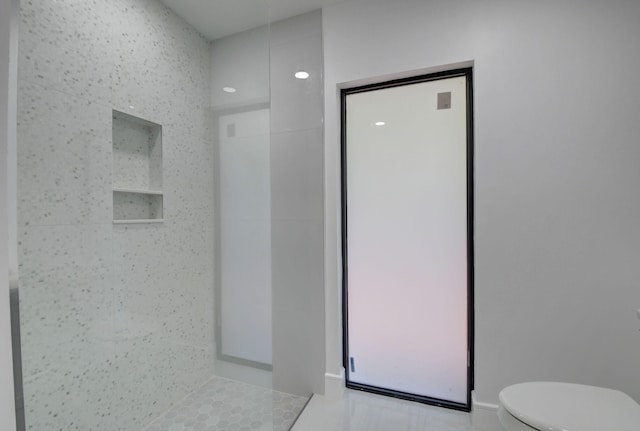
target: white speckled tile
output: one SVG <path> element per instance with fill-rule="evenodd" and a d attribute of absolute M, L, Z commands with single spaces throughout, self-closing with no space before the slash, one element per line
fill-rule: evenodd
<path fill-rule="evenodd" d="M 212 345 L 214 336 L 213 321 L 212 317 L 213 313 L 213 301 L 202 300 L 202 295 L 192 295 L 199 296 L 197 300 L 189 300 L 178 306 L 174 312 L 160 319 L 162 330 L 162 338 L 176 344 L 183 344 L 195 347 L 206 348 Z M 199 286 L 193 286 L 195 289 Z"/>
<path fill-rule="evenodd" d="M 212 210 L 214 191 L 214 177 L 213 173 L 214 163 L 213 146 L 210 141 L 194 138 L 186 140 L 176 130 L 169 128 L 164 136 L 166 144 L 165 158 L 174 162 L 166 164 L 165 175 L 166 182 L 165 193 L 170 214 L 175 214 L 174 220 L 183 220 L 186 212 L 191 212 L 195 209 L 207 209 Z"/>
<path fill-rule="evenodd" d="M 36 431 L 44 430 L 95 431 L 112 431 L 118 429 L 114 426 L 117 413 L 115 409 L 117 397 L 113 395 L 118 386 L 113 380 L 113 356 L 109 355 L 84 366 L 75 368 L 62 372 L 53 371 L 42 373 L 34 377 L 24 378 L 25 411 L 27 430 Z M 46 400 L 46 404 L 41 404 L 42 400 Z"/>
<path fill-rule="evenodd" d="M 214 363 L 213 316 L 213 161 L 209 132 L 210 59 L 209 42 L 156 0 L 23 0 L 21 4 L 19 92 L 19 260 L 22 283 L 23 341 L 27 426 L 31 430 L 138 430 L 212 376 Z M 163 182 L 150 178 L 149 185 L 166 189 L 165 224 L 113 225 L 113 170 L 112 113 L 114 109 L 160 124 L 172 138 L 163 142 Z"/>
<path fill-rule="evenodd" d="M 49 0 L 25 0 L 21 2 L 19 69 L 19 79 L 109 106 L 112 96 L 112 80 L 115 70 L 115 59 L 112 47 L 114 35 L 111 22 L 115 16 L 114 1 L 89 0 L 81 2 L 70 0 L 60 0 L 53 2 Z"/>
<path fill-rule="evenodd" d="M 175 312 L 177 308 L 188 302 L 197 302 L 212 305 L 213 277 L 210 271 L 213 251 L 207 243 L 213 243 L 211 239 L 188 235 L 189 230 L 181 226 L 168 227 L 163 224 L 156 225 L 122 225 L 114 226 L 114 255 L 119 306 L 124 310 L 156 317 L 166 316 Z M 211 313 L 209 324 L 213 325 L 213 314 Z M 160 253 L 153 253 L 154 250 L 163 251 Z"/>
<path fill-rule="evenodd" d="M 20 222 L 44 225 L 69 224 L 88 222 L 109 223 L 111 216 L 111 198 L 110 194 L 111 170 L 111 121 L 108 109 L 94 103 L 35 85 L 23 83 L 19 88 L 18 139 L 18 178 Z"/>
<path fill-rule="evenodd" d="M 202 51 L 208 48 L 208 42 L 156 0 L 119 0 L 116 7 L 122 19 L 113 26 L 118 37 L 115 44 L 116 62 L 116 70 L 113 83 L 115 106 L 135 106 L 136 111 L 150 115 L 172 125 L 177 122 L 188 123 L 193 120 L 181 116 L 192 109 L 208 107 L 208 100 L 203 99 L 200 86 L 207 81 L 206 67 L 207 63 L 202 57 Z M 189 108 L 186 112 L 182 107 Z"/>
<path fill-rule="evenodd" d="M 117 429 L 125 429 L 138 430 L 172 406 L 178 401 L 175 394 L 186 394 L 199 386 L 203 380 L 212 375 L 213 351 L 175 344 L 162 340 L 155 334 L 144 335 L 140 333 L 123 338 L 117 343 L 114 380 L 120 382 L 118 392 L 119 400 L 116 405 L 116 411 L 119 416 L 119 425 Z"/>
<path fill-rule="evenodd" d="M 117 288 L 118 306 L 123 313 L 140 314 L 155 318 L 168 314 L 175 308 L 173 301 L 176 296 L 173 291 L 179 286 L 178 282 L 184 277 L 179 267 L 164 256 L 158 256 L 150 250 L 163 250 L 162 254 L 171 252 L 163 232 L 154 226 L 141 226 L 132 225 L 136 228 L 129 228 L 121 226 L 114 226 L 114 253 Z"/>
<path fill-rule="evenodd" d="M 111 269 L 111 251 L 109 247 L 95 247 L 95 244 L 109 244 L 111 231 L 108 225 L 87 226 L 34 226 L 20 233 L 21 315 L 23 374 L 26 381 L 41 374 L 61 376 L 69 376 L 71 372 L 88 369 L 96 362 L 108 357 L 112 349 L 111 341 L 105 335 L 112 324 L 112 318 L 115 308 L 115 295 Z M 35 425 L 45 417 L 34 414 L 32 418 Z M 39 405 L 47 401 L 46 392 L 39 391 L 42 397 Z M 76 382 L 70 377 L 66 387 L 73 388 Z M 32 412 L 46 414 L 35 406 L 30 406 Z"/>
<path fill-rule="evenodd" d="M 23 288 L 21 310 L 27 310 L 33 306 L 61 307 L 76 304 L 92 306 L 87 312 L 94 313 L 102 307 L 106 308 L 105 313 L 110 313 L 108 306 L 114 304 L 115 292 L 113 285 L 111 238 L 111 230 L 109 225 L 95 225 L 77 226 L 61 225 L 59 226 L 35 226 L 21 230 L 19 243 L 21 284 Z M 36 325 L 35 321 L 26 320 L 27 324 Z M 44 316 L 39 322 L 45 322 Z M 96 244 L 104 244 L 98 248 Z"/>
<path fill-rule="evenodd" d="M 169 430 L 192 431 L 200 430 L 205 431 L 287 431 L 291 426 L 306 403 L 307 398 L 282 393 L 268 389 L 218 377 L 214 377 L 148 426 L 143 431 L 165 431 Z"/>

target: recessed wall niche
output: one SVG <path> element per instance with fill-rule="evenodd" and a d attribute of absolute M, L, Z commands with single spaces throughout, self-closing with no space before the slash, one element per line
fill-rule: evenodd
<path fill-rule="evenodd" d="M 140 118 L 114 110 L 112 128 L 113 150 L 113 223 L 150 223 L 163 221 L 162 164 L 162 126 Z"/>

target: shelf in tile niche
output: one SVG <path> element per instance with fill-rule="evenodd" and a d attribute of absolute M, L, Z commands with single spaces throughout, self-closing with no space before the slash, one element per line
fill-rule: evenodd
<path fill-rule="evenodd" d="M 115 220 L 114 219 L 113 224 L 117 225 L 122 224 L 145 224 L 158 223 L 162 223 L 165 221 L 162 219 L 141 219 L 139 220 Z"/>
<path fill-rule="evenodd" d="M 151 190 L 134 189 L 126 188 L 114 188 L 113 190 L 114 192 L 123 193 L 141 194 L 152 195 L 163 195 L 163 191 Z"/>
<path fill-rule="evenodd" d="M 120 189 L 114 189 L 113 194 L 113 217 L 114 223 L 138 223 L 163 222 L 163 193 L 155 192 L 127 191 Z"/>
<path fill-rule="evenodd" d="M 150 223 L 163 221 L 162 162 L 162 126 L 158 124 L 124 113 L 113 110 L 113 217 L 114 223 Z"/>

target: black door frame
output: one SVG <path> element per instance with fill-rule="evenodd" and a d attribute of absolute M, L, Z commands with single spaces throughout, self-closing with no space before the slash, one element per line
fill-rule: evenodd
<path fill-rule="evenodd" d="M 474 165 L 473 91 L 472 68 L 462 68 L 453 70 L 394 80 L 341 90 L 341 196 L 342 226 L 342 284 L 343 348 L 343 364 L 346 374 L 346 386 L 349 388 L 457 410 L 466 411 L 471 411 L 471 395 L 474 385 Z M 348 344 L 348 272 L 347 249 L 347 192 L 346 175 L 347 171 L 346 152 L 346 125 L 347 121 L 346 102 L 348 95 L 377 90 L 402 86 L 457 77 L 466 76 L 467 108 L 467 249 L 467 261 L 468 273 L 467 282 L 468 352 L 467 375 L 467 398 L 466 403 L 461 403 L 413 394 L 357 383 L 350 381 L 350 369 Z"/>

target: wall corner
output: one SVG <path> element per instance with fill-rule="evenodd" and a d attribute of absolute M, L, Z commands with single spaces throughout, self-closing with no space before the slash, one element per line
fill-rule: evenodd
<path fill-rule="evenodd" d="M 473 428 L 474 431 L 498 431 L 502 429 L 497 415 L 498 407 L 497 405 L 478 401 L 475 391 L 472 394 L 472 407 L 471 416 Z"/>
<path fill-rule="evenodd" d="M 325 373 L 325 398 L 329 400 L 340 400 L 343 398 L 345 390 L 345 373 L 343 367 L 340 371 L 340 374 Z"/>

